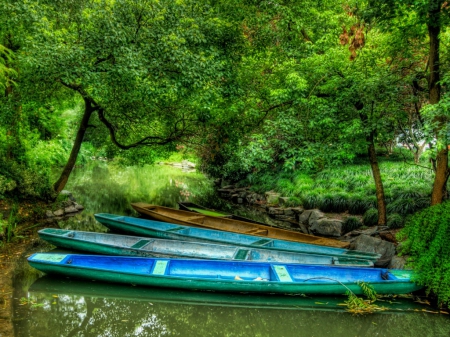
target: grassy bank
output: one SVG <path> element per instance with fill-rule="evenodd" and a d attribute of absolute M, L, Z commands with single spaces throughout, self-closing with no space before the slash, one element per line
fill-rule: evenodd
<path fill-rule="evenodd" d="M 309 174 L 297 171 L 286 173 L 274 172 L 251 176 L 242 184 L 251 184 L 253 189 L 259 193 L 272 190 L 280 193 L 284 196 L 289 197 L 291 205 L 301 205 L 307 209 L 318 208 L 325 212 L 347 212 L 361 215 L 366 214 L 366 218 L 377 218 L 373 215 L 376 204 L 375 186 L 370 165 L 354 164 L 326 169 L 316 174 Z M 380 163 L 387 204 L 387 209 L 391 222 L 412 214 L 428 206 L 433 180 L 433 171 L 401 162 L 385 162 Z"/>

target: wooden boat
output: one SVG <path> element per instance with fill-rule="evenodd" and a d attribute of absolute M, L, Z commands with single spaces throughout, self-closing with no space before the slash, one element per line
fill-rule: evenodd
<path fill-rule="evenodd" d="M 28 258 L 29 265 L 48 274 L 58 274 L 66 276 L 86 279 L 120 283 L 129 283 L 146 286 L 214 291 L 295 294 L 331 294 L 338 295 L 345 294 L 349 290 L 358 295 L 364 294 L 358 282 L 364 282 L 370 284 L 378 294 L 402 294 L 411 292 L 422 288 L 411 281 L 412 271 L 373 268 L 335 267 L 311 265 L 268 263 L 240 261 L 197 260 L 181 259 L 161 259 L 153 258 L 49 253 L 37 253 Z"/>
<path fill-rule="evenodd" d="M 326 265 L 340 265 L 366 267 L 373 267 L 372 261 L 333 257 L 324 255 L 306 254 L 236 246 L 193 242 L 119 235 L 49 228 L 39 230 L 38 234 L 41 238 L 58 247 L 100 254 L 151 257 L 170 257 L 202 259 L 235 260 L 240 261 L 245 260 L 249 261 L 294 263 Z"/>
<path fill-rule="evenodd" d="M 298 232 L 240 221 L 225 218 L 221 218 L 179 210 L 171 208 L 143 203 L 132 203 L 131 205 L 137 212 L 154 220 L 167 222 L 189 226 L 200 227 L 244 234 L 249 234 L 269 238 L 328 246 L 333 247 L 339 247 L 344 248 L 349 246 L 349 242 L 342 242 L 337 240 L 319 237 Z"/>
<path fill-rule="evenodd" d="M 225 244 L 230 245 L 236 245 L 261 249 L 266 249 L 291 252 L 335 256 L 335 257 L 375 261 L 381 256 L 378 254 L 333 247 L 314 245 L 303 243 L 272 239 L 262 238 L 257 236 L 234 233 L 215 230 L 178 225 L 169 223 L 104 213 L 95 214 L 95 219 L 104 225 L 114 231 L 159 238 L 175 240 Z"/>
<path fill-rule="evenodd" d="M 206 208 L 206 207 L 190 202 L 178 202 L 179 208 L 180 210 L 193 212 L 211 216 L 227 218 L 235 220 L 241 221 L 258 224 L 266 226 L 270 226 L 271 225 L 261 222 L 248 218 L 232 214 L 229 214 L 224 212 Z"/>

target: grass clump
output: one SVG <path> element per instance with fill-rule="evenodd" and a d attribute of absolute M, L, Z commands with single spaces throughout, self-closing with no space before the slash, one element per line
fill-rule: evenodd
<path fill-rule="evenodd" d="M 352 231 L 361 227 L 362 225 L 362 223 L 360 219 L 356 217 L 352 216 L 350 216 L 346 218 L 343 223 L 343 232 L 346 233 Z"/>
<path fill-rule="evenodd" d="M 399 214 L 395 213 L 387 216 L 387 226 L 391 229 L 398 229 L 403 227 L 404 225 L 404 218 Z"/>
<path fill-rule="evenodd" d="M 375 208 L 370 208 L 364 213 L 363 218 L 363 222 L 365 226 L 374 226 L 378 224 L 378 210 Z"/>
<path fill-rule="evenodd" d="M 404 228 L 398 235 L 398 240 L 404 240 L 401 253 L 409 255 L 408 265 L 415 270 L 414 281 L 419 284 L 425 286 L 427 293 L 432 293 L 436 295 L 439 302 L 448 306 L 450 303 L 450 246 L 447 241 L 450 236 L 450 201 L 427 208 L 411 216 L 406 223 Z"/>

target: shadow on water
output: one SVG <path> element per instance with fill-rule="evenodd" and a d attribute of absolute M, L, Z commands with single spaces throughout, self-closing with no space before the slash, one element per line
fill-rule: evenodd
<path fill-rule="evenodd" d="M 429 307 L 421 306 L 409 299 L 396 298 L 379 304 L 388 306 L 389 310 L 379 314 L 364 316 L 354 316 L 344 311 L 340 305 L 346 298 L 304 298 L 300 296 L 261 296 L 245 294 L 229 294 L 145 288 L 96 282 L 75 281 L 66 278 L 44 277 L 31 268 L 24 260 L 14 288 L 15 331 L 17 337 L 90 336 L 278 336 L 430 336 L 449 336 L 450 319 L 443 315 L 426 313 Z M 130 202 L 142 201 L 176 208 L 176 203 L 187 199 L 214 208 L 219 208 L 262 221 L 265 219 L 240 211 L 236 212 L 216 197 L 210 181 L 199 173 L 185 173 L 169 166 L 153 166 L 120 168 L 102 163 L 74 170 L 68 188 L 79 202 L 85 206 L 84 212 L 58 224 L 63 228 L 93 231 L 106 231 L 105 227 L 95 221 L 93 214 L 101 212 L 129 215 L 136 215 L 130 206 Z M 46 245 L 40 250 L 49 250 Z"/>

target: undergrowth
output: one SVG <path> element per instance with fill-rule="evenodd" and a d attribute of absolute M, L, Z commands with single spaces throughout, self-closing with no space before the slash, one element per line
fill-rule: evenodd
<path fill-rule="evenodd" d="M 282 172 L 278 171 L 252 174 L 248 176 L 246 180 L 239 182 L 244 186 L 251 185 L 256 192 L 263 193 L 270 190 L 274 190 L 299 202 L 306 209 L 318 208 L 326 212 L 342 212 L 347 211 L 351 214 L 363 214 L 369 210 L 377 207 L 375 188 L 371 168 L 367 165 L 357 164 L 325 169 L 317 174 L 308 174 L 304 172 Z M 388 214 L 396 214 L 405 217 L 429 206 L 430 194 L 433 181 L 432 172 L 420 167 L 408 165 L 400 162 L 384 162 L 380 164 L 385 194 Z"/>
<path fill-rule="evenodd" d="M 408 263 L 416 272 L 414 278 L 415 282 L 426 287 L 427 293 L 434 293 L 437 297 L 439 302 L 448 306 L 450 303 L 450 246 L 448 242 L 450 235 L 450 201 L 427 208 L 411 216 L 406 223 L 404 228 L 398 235 L 398 239 L 403 241 L 401 253 L 409 255 Z"/>

